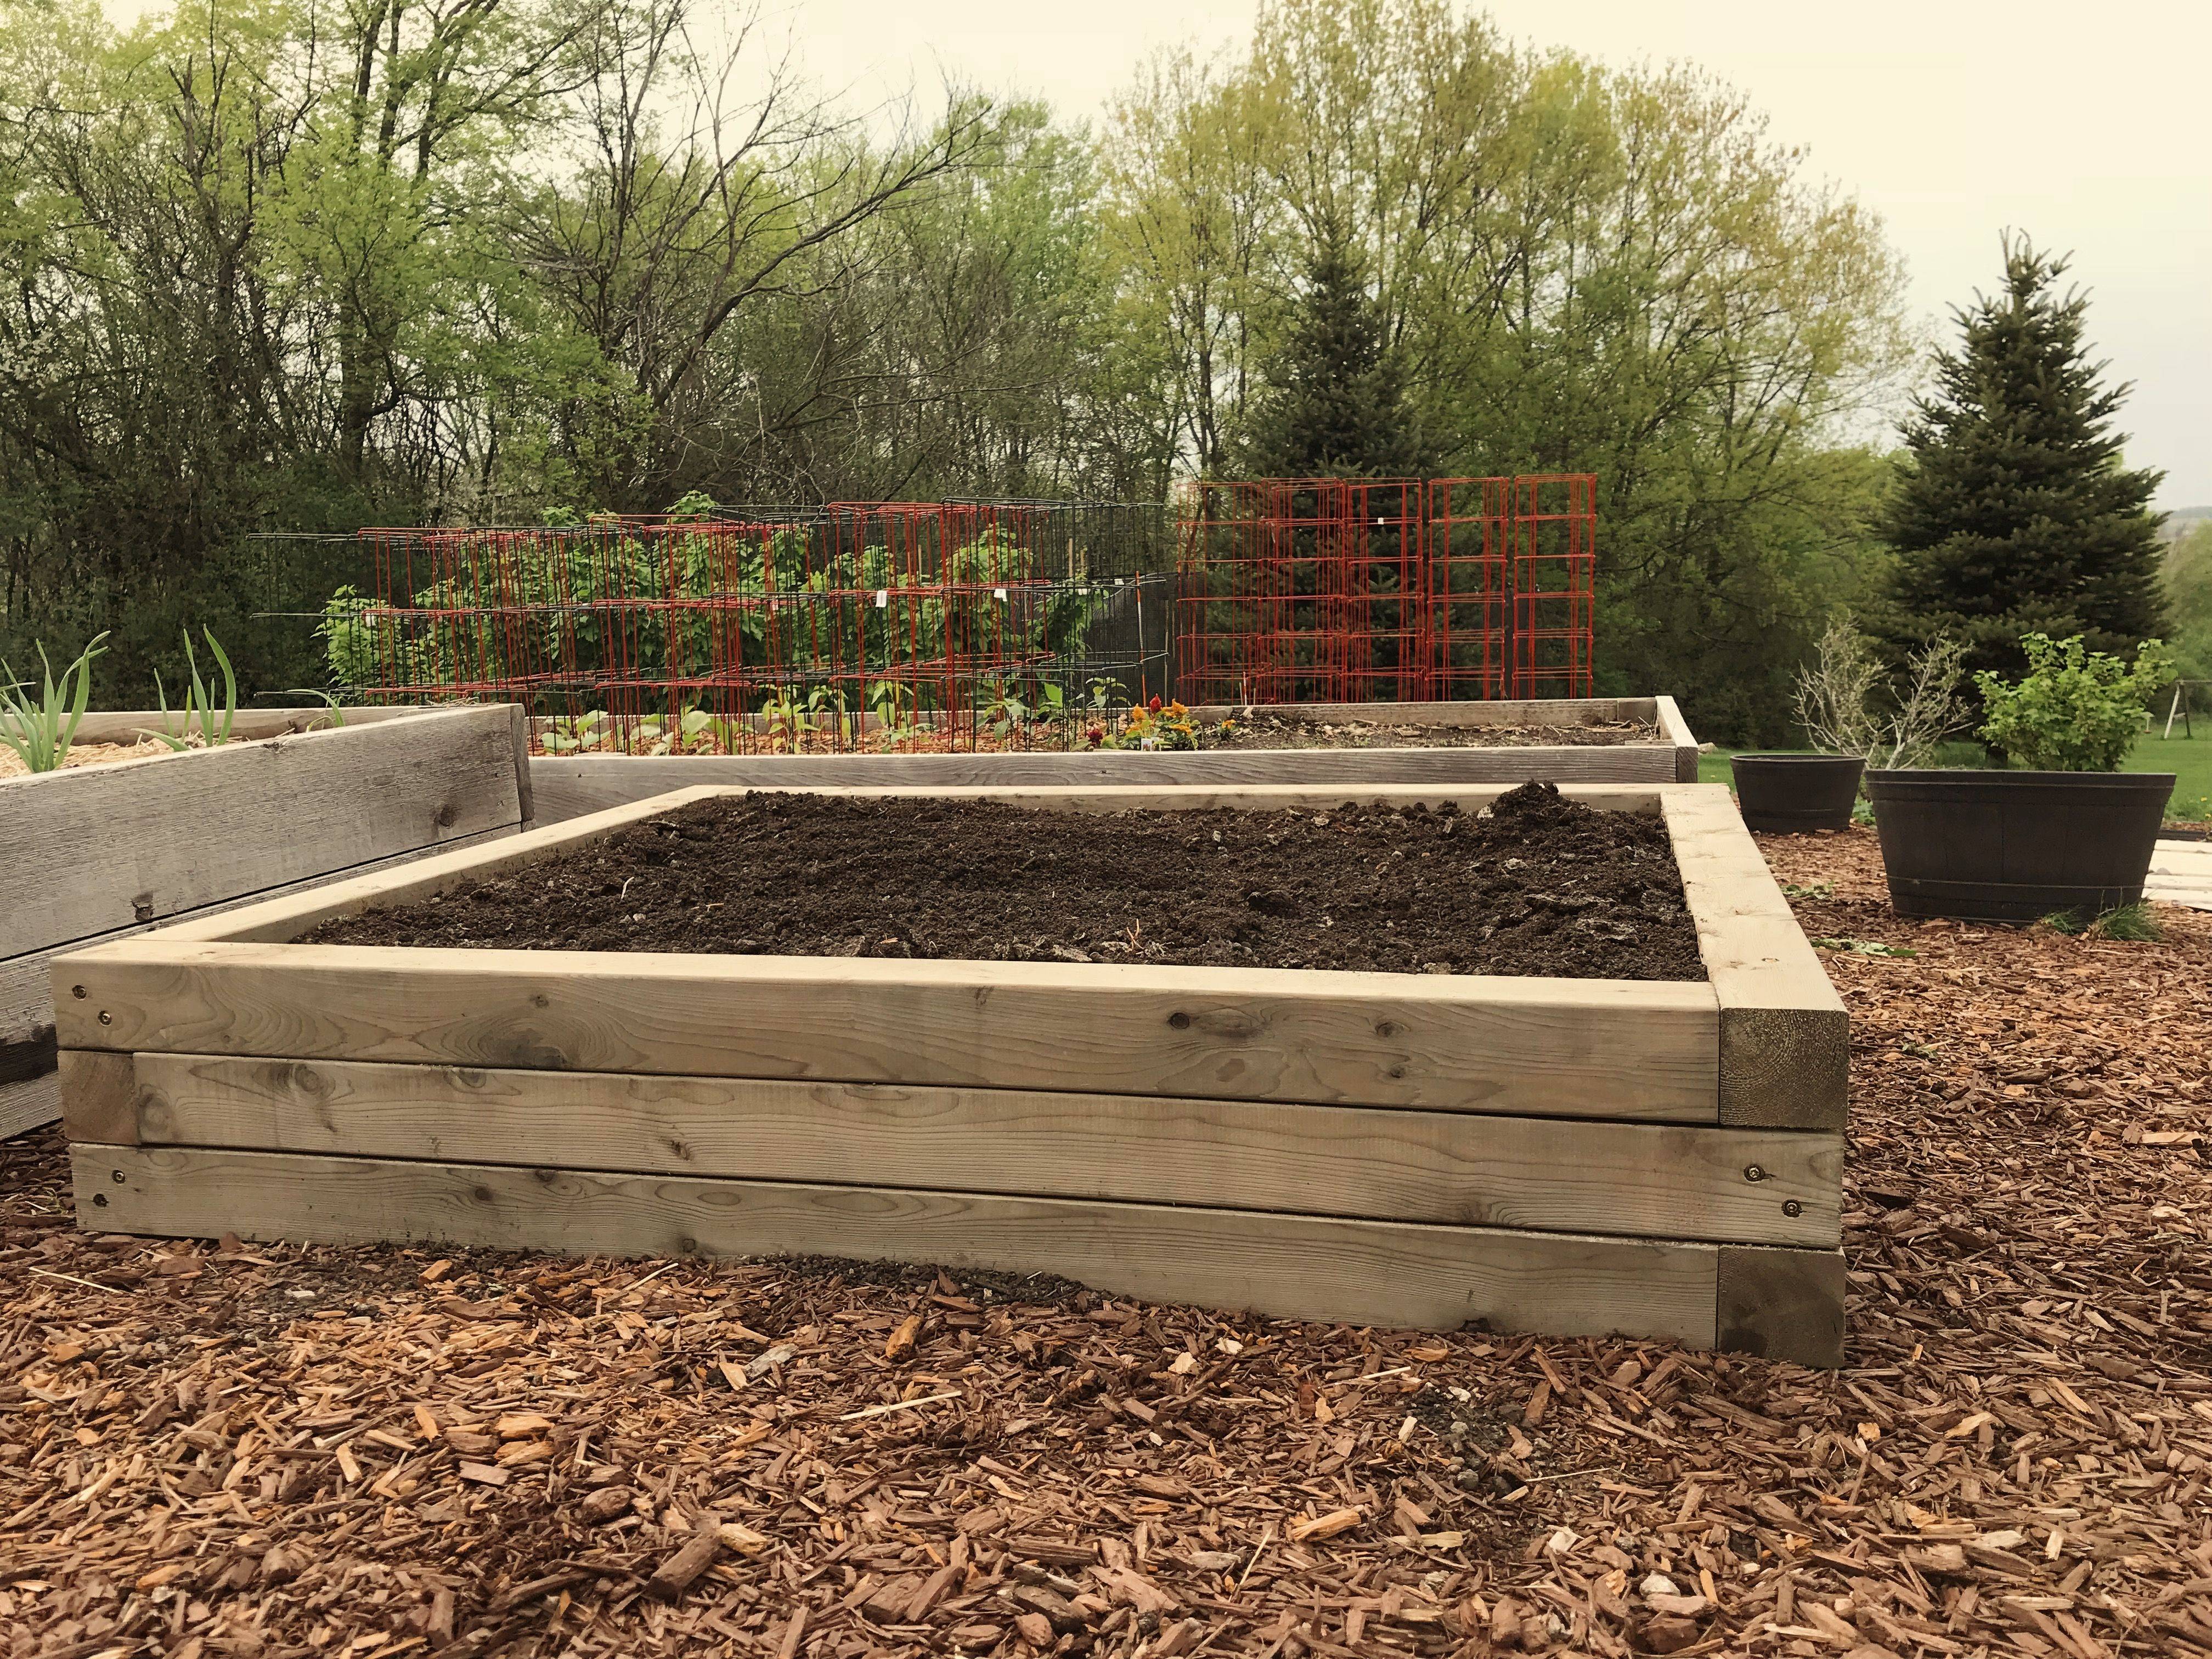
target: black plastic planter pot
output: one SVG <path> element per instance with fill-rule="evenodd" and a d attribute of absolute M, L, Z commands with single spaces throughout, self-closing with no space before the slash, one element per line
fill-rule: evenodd
<path fill-rule="evenodd" d="M 1842 830 L 1849 826 L 1864 763 L 1861 758 L 1848 756 L 1741 754 L 1732 758 L 1731 766 L 1740 810 L 1746 825 L 1753 830 L 1790 832 Z"/>
<path fill-rule="evenodd" d="M 2091 915 L 2140 900 L 2164 810 L 2176 780 L 2172 774 L 2100 774 L 1978 770 L 1869 770 L 1864 779 L 1874 809 L 1893 906 L 1903 915 L 1960 917 L 2026 924 L 2062 909 Z"/>

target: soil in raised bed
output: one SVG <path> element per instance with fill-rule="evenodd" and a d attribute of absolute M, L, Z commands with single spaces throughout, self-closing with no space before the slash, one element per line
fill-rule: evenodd
<path fill-rule="evenodd" d="M 767 793 L 715 798 L 645 821 L 571 854 L 413 908 L 368 913 L 325 925 L 309 940 L 336 944 L 1108 963 L 1680 980 L 1705 977 L 1666 829 L 1657 817 L 1594 810 L 1565 799 L 1549 784 L 1526 784 L 1500 798 L 1487 815 L 1363 805 L 1324 811 L 1154 811 L 1079 816 L 975 800 L 884 799 Z"/>
<path fill-rule="evenodd" d="M 1233 750 L 1522 747 L 1534 746 L 1612 746 L 1662 742 L 1657 729 L 1638 721 L 1565 725 L 1530 724 L 1457 726 L 1388 720 L 1329 721 L 1254 708 L 1231 720 L 1226 731 L 1208 727 L 1200 738 L 1201 748 Z"/>

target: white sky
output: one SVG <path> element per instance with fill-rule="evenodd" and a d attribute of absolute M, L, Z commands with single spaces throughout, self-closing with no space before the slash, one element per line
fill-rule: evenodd
<path fill-rule="evenodd" d="M 2091 291 L 2090 331 L 2099 354 L 2137 389 L 2123 415 L 2132 462 L 2167 471 L 2160 506 L 2212 505 L 2212 0 L 1491 0 L 1486 9 L 1508 34 L 1619 62 L 1689 60 L 1731 81 L 1770 115 L 1774 138 L 1808 148 L 1810 169 L 1850 190 L 1881 215 L 1909 266 L 1911 301 L 1932 327 L 1999 275 L 1998 233 L 2010 226 L 2075 258 L 2070 276 Z M 991 90 L 1042 93 L 1068 114 L 1095 113 L 1155 47 L 1190 40 L 1207 48 L 1248 40 L 1255 0 L 798 0 L 781 18 L 812 77 L 868 98 L 947 71 Z"/>

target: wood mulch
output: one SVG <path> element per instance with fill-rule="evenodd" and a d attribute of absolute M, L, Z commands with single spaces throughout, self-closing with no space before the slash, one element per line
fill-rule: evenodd
<path fill-rule="evenodd" d="M 2212 1177 L 2205 1161 L 2212 1048 L 2212 918 L 2163 907 L 2164 943 L 2124 944 L 1893 918 L 1867 833 L 1767 842 L 1856 1016 L 1849 1369 L 1833 1375 L 1644 1343 L 1410 1334 L 1260 1322 L 1107 1298 L 1064 1285 L 809 1262 L 607 1262 L 372 1249 L 154 1244 L 78 1234 L 52 1136 L 0 1146 L 0 1648 L 8 1656 L 736 1654 L 1475 1655 L 1492 1653 L 2212 1655 Z"/>

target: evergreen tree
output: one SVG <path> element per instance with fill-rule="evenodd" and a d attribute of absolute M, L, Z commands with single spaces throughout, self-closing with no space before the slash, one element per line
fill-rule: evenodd
<path fill-rule="evenodd" d="M 2052 291 L 2068 261 L 2039 255 L 2025 238 L 2006 240 L 2004 288 L 1955 313 L 1964 337 L 1960 350 L 1939 354 L 1935 394 L 1919 398 L 1902 431 L 1910 462 L 1876 526 L 1898 555 L 1884 630 L 1899 648 L 1945 632 L 1968 642 L 1968 668 L 2016 675 L 2026 666 L 2018 641 L 2032 630 L 2058 639 L 2085 634 L 2090 649 L 2131 657 L 2137 643 L 2162 632 L 2158 522 L 2147 506 L 2163 474 L 2123 467 L 2124 435 L 2111 422 L 2132 387 L 2104 384 L 2105 363 L 2087 361 L 2083 339 L 2087 301 L 2077 290 Z"/>
<path fill-rule="evenodd" d="M 1268 387 L 1243 448 L 1244 466 L 1252 476 L 1279 477 L 1419 477 L 1422 460 L 1399 363 L 1384 340 L 1383 325 L 1360 261 L 1342 233 L 1323 232 L 1311 254 L 1294 328 L 1267 374 Z"/>

